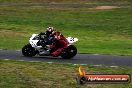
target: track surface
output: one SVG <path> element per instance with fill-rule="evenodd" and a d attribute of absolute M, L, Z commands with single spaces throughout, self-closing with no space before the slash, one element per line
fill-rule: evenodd
<path fill-rule="evenodd" d="M 0 50 L 0 59 L 7 59 L 18 60 L 33 61 L 39 61 L 50 62 L 65 63 L 80 64 L 98 65 L 116 66 L 132 66 L 132 56 L 116 56 L 106 55 L 102 55 L 86 54 L 77 54 L 74 58 L 70 59 L 66 59 L 56 58 L 43 56 L 27 57 L 23 56 L 21 52 L 21 51 L 4 50 Z"/>

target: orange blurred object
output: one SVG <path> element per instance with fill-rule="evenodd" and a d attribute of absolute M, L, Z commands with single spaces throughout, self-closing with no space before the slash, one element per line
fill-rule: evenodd
<path fill-rule="evenodd" d="M 81 76 L 85 76 L 86 74 L 86 73 L 85 69 L 82 69 L 81 65 L 79 68 L 79 73 Z"/>

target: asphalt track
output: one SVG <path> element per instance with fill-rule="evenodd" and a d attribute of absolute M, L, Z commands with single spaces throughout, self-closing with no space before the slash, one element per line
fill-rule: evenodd
<path fill-rule="evenodd" d="M 32 61 L 36 61 L 51 62 L 64 63 L 79 64 L 97 65 L 113 66 L 132 66 L 132 56 L 119 56 L 105 55 L 89 54 L 77 54 L 74 58 L 70 59 L 55 58 L 47 56 L 40 56 L 30 57 L 26 57 L 22 55 L 21 51 L 5 50 L 0 50 L 0 59 L 6 59 L 17 60 Z"/>

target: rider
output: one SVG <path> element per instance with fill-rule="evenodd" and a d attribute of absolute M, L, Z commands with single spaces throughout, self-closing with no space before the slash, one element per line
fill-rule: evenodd
<path fill-rule="evenodd" d="M 48 40 L 48 44 L 46 45 L 49 45 L 51 49 L 51 52 L 53 56 L 58 56 L 58 55 L 62 50 L 63 48 L 67 48 L 68 46 L 68 42 L 66 38 L 59 32 L 55 31 L 56 30 L 52 27 L 48 27 L 46 31 L 46 32 L 40 34 L 43 35 L 44 33 L 44 36 L 45 34 Z"/>

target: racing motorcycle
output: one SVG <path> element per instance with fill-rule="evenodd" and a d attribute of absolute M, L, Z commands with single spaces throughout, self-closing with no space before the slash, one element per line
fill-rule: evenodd
<path fill-rule="evenodd" d="M 49 46 L 48 48 L 48 45 L 46 45 L 46 41 L 47 39 L 44 35 L 43 38 L 43 43 L 41 43 L 42 41 L 42 36 L 39 35 L 41 34 L 32 34 L 32 35 L 29 40 L 29 43 L 22 48 L 22 54 L 25 56 L 31 57 L 36 55 L 43 56 L 51 56 L 52 50 Z M 78 41 L 78 38 L 68 37 L 69 38 L 65 38 L 67 39 L 69 43 L 68 42 L 68 47 L 67 48 L 63 48 L 59 55 L 57 55 L 63 57 L 61 58 L 69 59 L 73 57 L 77 54 L 77 49 L 74 45 L 74 43 Z M 44 44 L 45 46 L 43 46 Z"/>

